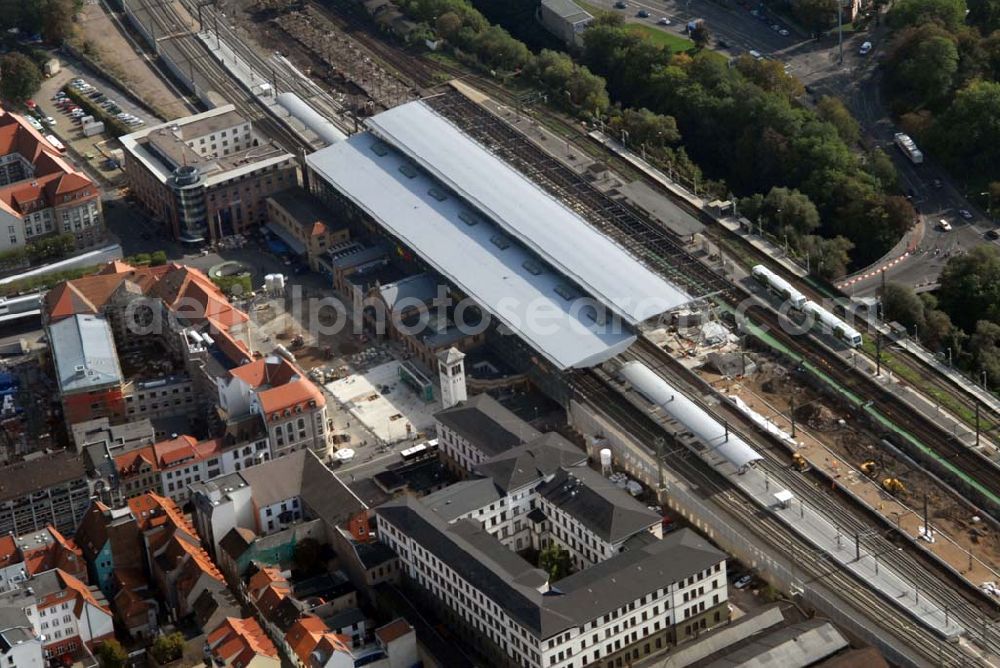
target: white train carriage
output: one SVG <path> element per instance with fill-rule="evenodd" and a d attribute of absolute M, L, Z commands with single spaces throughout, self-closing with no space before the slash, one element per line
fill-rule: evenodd
<path fill-rule="evenodd" d="M 668 416 L 680 424 L 703 443 L 711 451 L 722 457 L 742 473 L 763 458 L 745 440 L 730 431 L 717 419 L 701 408 L 641 362 L 631 361 L 624 364 L 619 371 L 620 377 L 630 385 L 633 390 L 640 394 L 650 403 L 660 407 Z"/>
<path fill-rule="evenodd" d="M 852 347 L 856 348 L 862 345 L 863 339 L 861 333 L 851 327 L 847 323 L 812 301 L 807 301 L 802 310 L 808 316 L 814 320 L 813 326 L 820 324 L 838 338 Z"/>
<path fill-rule="evenodd" d="M 752 268 L 752 275 L 760 282 L 789 302 L 793 308 L 800 310 L 805 306 L 807 299 L 802 293 L 797 290 L 788 282 L 763 265 L 757 265 Z"/>

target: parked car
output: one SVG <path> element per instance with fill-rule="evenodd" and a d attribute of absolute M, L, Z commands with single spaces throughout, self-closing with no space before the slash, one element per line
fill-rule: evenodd
<path fill-rule="evenodd" d="M 790 33 L 787 29 L 783 28 L 780 28 L 778 32 L 782 36 L 786 37 L 790 35 Z"/>
<path fill-rule="evenodd" d="M 957 212 L 963 219 L 968 220 L 973 220 L 974 216 L 971 211 L 965 209 L 961 209 Z"/>
<path fill-rule="evenodd" d="M 753 576 L 749 574 L 744 574 L 734 581 L 734 587 L 741 590 L 745 588 L 751 584 L 753 580 Z"/>
<path fill-rule="evenodd" d="M 953 228 L 949 221 L 945 219 L 940 219 L 938 222 L 938 227 L 941 231 L 946 232 L 950 232 Z"/>
<path fill-rule="evenodd" d="M 989 229 L 985 234 L 985 238 L 992 240 L 1000 239 L 1000 232 L 996 229 Z"/>
<path fill-rule="evenodd" d="M 864 41 L 859 50 L 859 55 L 864 56 L 868 54 L 872 50 L 873 46 L 870 41 Z"/>
<path fill-rule="evenodd" d="M 637 13 L 638 18 L 648 18 L 649 14 L 648 10 L 644 9 L 640 9 Z"/>
<path fill-rule="evenodd" d="M 628 5 L 626 4 L 628 3 L 623 0 L 619 0 L 614 4 L 615 8 L 622 9 L 626 9 Z"/>
<path fill-rule="evenodd" d="M 668 26 L 672 23 L 670 19 L 666 17 L 662 17 L 656 22 L 660 25 L 663 25 Z"/>

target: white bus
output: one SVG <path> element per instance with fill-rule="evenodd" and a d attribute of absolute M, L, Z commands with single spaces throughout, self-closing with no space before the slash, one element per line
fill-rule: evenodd
<path fill-rule="evenodd" d="M 915 164 L 921 164 L 923 161 L 923 154 L 909 135 L 900 132 L 894 134 L 894 140 L 896 144 L 905 155 Z"/>

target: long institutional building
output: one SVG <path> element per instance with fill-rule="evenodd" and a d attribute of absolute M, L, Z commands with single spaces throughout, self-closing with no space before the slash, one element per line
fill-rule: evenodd
<path fill-rule="evenodd" d="M 584 454 L 556 434 L 540 434 L 484 394 L 465 401 L 438 414 L 438 430 L 448 461 L 467 479 L 419 500 L 407 496 L 376 508 L 378 538 L 396 551 L 405 577 L 497 665 L 567 668 L 624 666 L 728 620 L 725 555 L 687 529 L 662 537 L 661 518 L 586 466 Z M 687 294 L 658 276 L 571 209 L 479 144 L 424 100 L 403 105 L 366 120 L 367 130 L 306 157 L 309 189 L 337 215 L 386 238 L 397 254 L 450 288 L 453 297 L 468 297 L 494 321 L 495 341 L 520 339 L 535 364 L 559 371 L 591 367 L 617 355 L 636 341 L 639 325 L 690 300 Z M 555 582 L 519 555 L 555 545 L 569 552 L 575 572 Z"/>
<path fill-rule="evenodd" d="M 340 215 L 387 236 L 451 285 L 459 296 L 467 296 L 559 370 L 590 367 L 620 353 L 635 341 L 637 325 L 690 300 L 684 292 L 653 273 L 624 249 L 505 162 L 495 156 L 423 101 L 407 103 L 366 120 L 368 130 L 307 156 L 310 189 Z"/>

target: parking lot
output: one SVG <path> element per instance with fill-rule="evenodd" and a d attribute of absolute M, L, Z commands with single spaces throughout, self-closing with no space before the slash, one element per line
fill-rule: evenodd
<path fill-rule="evenodd" d="M 107 185 L 121 185 L 124 181 L 123 174 L 119 168 L 106 164 L 105 160 L 117 146 L 117 139 L 103 133 L 88 137 L 84 136 L 81 125 L 75 122 L 70 114 L 59 108 L 55 96 L 75 79 L 81 79 L 112 100 L 116 102 L 122 113 L 128 113 L 148 124 L 161 122 L 130 100 L 127 95 L 99 77 L 78 67 L 72 62 L 67 63 L 61 54 L 62 68 L 56 75 L 44 80 L 34 99 L 38 115 L 52 118 L 55 123 L 43 123 L 43 133 L 54 135 L 75 154 L 85 160 L 90 172 L 100 176 Z"/>

